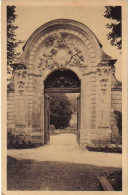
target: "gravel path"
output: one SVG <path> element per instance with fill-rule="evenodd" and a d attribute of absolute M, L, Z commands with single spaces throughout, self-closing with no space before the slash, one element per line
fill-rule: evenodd
<path fill-rule="evenodd" d="M 82 164 L 89 164 L 98 166 L 115 167 L 121 168 L 122 164 L 122 155 L 117 153 L 109 153 L 97 152 L 93 152 L 89 151 L 84 148 L 83 149 L 78 146 L 76 142 L 76 136 L 73 134 L 61 134 L 57 135 L 51 136 L 51 140 L 49 144 L 38 148 L 32 149 L 12 150 L 8 149 L 8 155 L 13 157 L 17 159 L 27 159 L 39 161 L 53 161 L 66 162 Z"/>
<path fill-rule="evenodd" d="M 45 190 L 52 191 L 67 191 L 100 191 L 100 186 L 99 182 L 97 178 L 98 175 L 103 175 L 107 176 L 115 171 L 121 170 L 121 154 L 117 154 L 96 152 L 90 152 L 86 150 L 79 147 L 76 142 L 76 136 L 73 134 L 60 134 L 58 135 L 51 136 L 51 140 L 49 144 L 38 148 L 32 149 L 12 150 L 8 150 L 8 155 L 17 159 L 17 162 L 11 163 L 8 164 L 8 190 L 18 190 L 20 191 L 25 190 L 31 191 L 36 190 L 41 191 Z"/>

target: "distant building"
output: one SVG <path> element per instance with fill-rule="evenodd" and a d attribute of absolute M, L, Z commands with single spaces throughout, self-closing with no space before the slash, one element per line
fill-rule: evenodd
<path fill-rule="evenodd" d="M 70 126 L 76 126 L 77 124 L 77 114 L 75 113 L 74 115 L 73 113 L 70 121 Z"/>

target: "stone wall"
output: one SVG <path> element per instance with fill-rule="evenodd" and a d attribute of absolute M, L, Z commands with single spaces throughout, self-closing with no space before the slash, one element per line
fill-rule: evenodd
<path fill-rule="evenodd" d="M 81 80 L 81 116 L 80 139 L 80 145 L 97 145 L 105 143 L 115 143 L 119 144 L 121 142 L 115 117 L 114 110 L 121 111 L 122 107 L 122 87 L 120 83 L 112 77 L 110 72 L 109 79 L 109 83 L 106 88 L 106 92 L 104 94 L 102 90 L 104 88 L 99 85 L 101 79 L 98 72 L 89 74 L 83 76 Z M 25 81 L 24 78 L 17 79 L 18 71 L 16 71 L 15 81 L 10 85 L 14 87 L 14 82 L 16 86 L 14 91 L 14 89 L 8 89 L 7 98 L 7 126 L 9 131 L 11 130 L 14 135 L 19 135 L 21 142 L 23 141 L 27 143 L 30 142 L 35 144 L 37 143 L 44 144 L 44 87 L 42 77 L 34 75 L 31 76 L 31 79 L 27 80 L 23 88 L 18 85 L 19 81 Z M 23 74 L 23 71 L 19 70 L 20 74 Z M 112 81 L 112 86 L 110 85 Z M 28 84 L 30 85 L 28 88 Z"/>
<path fill-rule="evenodd" d="M 14 91 L 12 91 L 8 90 L 7 95 L 7 127 L 8 131 L 14 131 L 15 127 L 15 100 Z"/>
<path fill-rule="evenodd" d="M 121 144 L 122 140 L 121 141 L 121 136 L 119 135 L 118 130 L 116 119 L 114 112 L 115 110 L 118 111 L 122 112 L 122 90 L 120 89 L 112 89 L 112 97 L 111 95 L 112 103 L 112 109 L 111 118 L 111 122 L 112 134 L 111 132 L 112 139 L 112 143 L 114 143 Z"/>

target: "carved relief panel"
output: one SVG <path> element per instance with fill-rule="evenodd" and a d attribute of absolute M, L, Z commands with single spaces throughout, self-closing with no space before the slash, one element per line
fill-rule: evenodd
<path fill-rule="evenodd" d="M 20 94 L 18 95 L 23 95 L 26 90 L 27 86 L 27 76 L 28 78 L 27 71 L 25 70 L 18 70 L 16 71 L 15 72 L 15 87 L 17 95 Z"/>
<path fill-rule="evenodd" d="M 51 35 L 45 40 L 45 50 L 39 58 L 38 68 L 42 67 L 43 71 L 46 68 L 52 69 L 52 68 L 56 67 L 60 69 L 66 68 L 68 66 L 77 66 L 81 68 L 82 70 L 86 68 L 85 61 L 84 57 L 81 50 L 80 49 L 77 44 L 77 42 L 74 38 L 73 40 L 71 36 L 72 35 L 64 36 L 60 33 L 55 33 Z"/>
<path fill-rule="evenodd" d="M 14 74 L 15 86 L 15 117 L 16 115 L 15 120 L 15 124 L 17 128 L 19 128 L 27 125 L 28 115 L 28 100 L 27 93 L 28 93 L 27 89 L 28 83 L 28 79 L 27 70 L 23 69 L 19 69 L 21 70 L 16 70 Z"/>
<path fill-rule="evenodd" d="M 100 90 L 102 93 L 103 94 L 105 94 L 107 92 L 107 88 L 111 85 L 111 78 L 110 80 L 111 76 L 111 67 L 106 64 L 105 65 L 103 64 L 99 64 L 97 69 L 97 73 L 99 82 L 99 86 Z"/>
<path fill-rule="evenodd" d="M 90 64 L 90 52 L 85 43 L 82 41 L 75 35 L 66 32 L 62 32 L 66 31 L 64 30 L 61 32 L 57 31 L 54 32 L 47 36 L 42 42 L 39 46 L 35 55 L 34 58 L 36 66 L 35 72 L 41 73 L 43 70 L 48 69 L 50 70 L 57 69 L 61 70 L 74 67 L 78 67 L 82 72 L 85 72 Z M 91 48 L 91 43 L 90 46 Z"/>

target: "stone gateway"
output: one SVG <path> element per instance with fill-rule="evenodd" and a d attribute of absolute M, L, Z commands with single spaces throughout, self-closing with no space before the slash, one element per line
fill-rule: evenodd
<path fill-rule="evenodd" d="M 49 114 L 49 98 L 47 93 L 58 92 L 71 93 L 79 93 L 78 102 L 78 121 L 77 140 L 80 146 L 90 146 L 94 145 L 115 143 L 119 136 L 114 111 L 121 111 L 122 95 L 121 96 L 122 84 L 115 77 L 115 69 L 114 65 L 117 59 L 113 59 L 104 52 L 101 44 L 91 30 L 86 26 L 76 21 L 65 19 L 59 19 L 47 23 L 38 28 L 30 37 L 24 46 L 22 56 L 16 63 L 12 65 L 13 69 L 13 77 L 11 82 L 8 86 L 7 97 L 7 127 L 20 142 L 39 144 L 45 144 L 49 142 L 50 138 L 49 121 L 50 121 Z"/>

